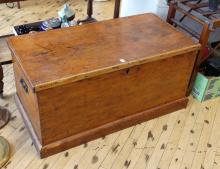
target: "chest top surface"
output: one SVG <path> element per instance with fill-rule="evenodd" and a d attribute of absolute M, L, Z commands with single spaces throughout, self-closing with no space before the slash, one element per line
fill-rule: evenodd
<path fill-rule="evenodd" d="M 37 90 L 45 88 L 53 87 L 59 84 L 71 82 L 117 70 L 132 66 L 167 57 L 169 57 L 186 52 L 197 50 L 200 46 L 190 38 L 179 32 L 156 16 L 152 14 L 144 14 L 135 16 L 109 20 L 85 25 L 38 33 L 9 38 L 8 43 L 16 61 L 19 64 L 31 85 Z"/>

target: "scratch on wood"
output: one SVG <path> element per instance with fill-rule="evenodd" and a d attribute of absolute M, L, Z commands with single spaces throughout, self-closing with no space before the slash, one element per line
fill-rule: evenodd
<path fill-rule="evenodd" d="M 25 126 L 22 126 L 19 130 L 19 132 L 22 132 L 25 128 Z"/>
<path fill-rule="evenodd" d="M 133 143 L 134 148 L 137 144 L 137 141 L 135 139 L 133 142 Z"/>
<path fill-rule="evenodd" d="M 166 123 L 163 127 L 163 131 L 166 131 L 168 127 L 168 125 Z"/>
<path fill-rule="evenodd" d="M 153 142 L 154 138 L 154 137 L 151 131 L 148 132 L 148 136 L 147 140 L 152 139 Z"/>
<path fill-rule="evenodd" d="M 149 159 L 149 155 L 147 153 L 145 156 L 145 160 L 147 163 Z"/>
<path fill-rule="evenodd" d="M 115 152 L 116 154 L 118 147 L 121 145 L 117 144 L 118 145 L 114 146 L 113 145 L 112 152 Z"/>
<path fill-rule="evenodd" d="M 209 142 L 207 145 L 208 148 L 211 148 L 212 146 Z"/>
<path fill-rule="evenodd" d="M 165 144 L 162 144 L 161 148 L 159 149 L 165 149 Z"/>
<path fill-rule="evenodd" d="M 5 169 L 11 164 L 11 161 L 8 161 L 4 166 Z"/>
<path fill-rule="evenodd" d="M 204 120 L 205 123 L 209 124 L 209 121 L 208 120 Z"/>
<path fill-rule="evenodd" d="M 126 160 L 124 164 L 125 167 L 128 168 L 130 166 L 131 160 L 130 161 Z"/>
<path fill-rule="evenodd" d="M 13 116 L 9 119 L 12 121 L 14 121 L 17 117 L 18 116 Z"/>
<path fill-rule="evenodd" d="M 49 164 L 46 163 L 43 167 L 43 169 L 47 169 L 49 165 Z"/>
<path fill-rule="evenodd" d="M 98 162 L 98 156 L 96 155 L 95 154 L 92 158 L 92 164 L 94 164 Z"/>

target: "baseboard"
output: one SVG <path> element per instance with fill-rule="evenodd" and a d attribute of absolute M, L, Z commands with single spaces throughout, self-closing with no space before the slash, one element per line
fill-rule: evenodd
<path fill-rule="evenodd" d="M 179 110 L 186 107 L 188 102 L 188 98 L 186 97 L 167 103 L 147 110 L 136 114 L 131 115 L 110 123 L 94 128 L 78 134 L 71 136 L 55 142 L 45 145 L 41 145 L 34 130 L 28 117 L 18 97 L 19 96 L 15 96 L 16 103 L 21 114 L 23 118 L 25 124 L 32 138 L 34 144 L 41 158 L 47 157 L 54 154 L 85 143 L 90 141 L 107 135 L 112 133 L 129 127 L 148 120 Z"/>

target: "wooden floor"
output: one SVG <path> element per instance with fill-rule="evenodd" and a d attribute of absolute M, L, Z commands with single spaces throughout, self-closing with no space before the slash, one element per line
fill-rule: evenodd
<path fill-rule="evenodd" d="M 9 124 L 0 130 L 0 135 L 4 136 L 10 143 L 11 147 L 11 156 L 10 161 L 6 164 L 5 168 L 10 169 L 40 169 L 115 169 L 192 169 L 220 169 L 220 99 L 215 99 L 201 104 L 191 97 L 187 109 L 176 112 L 129 128 L 107 136 L 58 154 L 44 159 L 39 159 L 28 133 L 24 125 L 14 102 L 13 96 L 15 92 L 14 78 L 13 74 L 12 65 L 4 66 L 5 98 L 0 100 L 0 104 L 10 110 L 12 114 Z"/>
<path fill-rule="evenodd" d="M 12 26 L 27 23 L 35 22 L 58 16 L 57 12 L 61 9 L 64 3 L 66 3 L 70 4 L 71 8 L 76 12 L 76 19 L 84 19 L 86 15 L 87 6 L 87 2 L 84 0 L 32 0 L 28 0 L 26 1 L 21 1 L 21 9 L 18 9 L 15 5 L 15 7 L 11 9 L 9 8 L 4 4 L 0 4 L 0 36 L 6 35 L 12 33 Z M 109 0 L 111 1 L 103 2 L 95 2 L 94 0 L 94 17 L 99 20 L 103 20 L 113 18 L 114 2 L 114 0 Z"/>

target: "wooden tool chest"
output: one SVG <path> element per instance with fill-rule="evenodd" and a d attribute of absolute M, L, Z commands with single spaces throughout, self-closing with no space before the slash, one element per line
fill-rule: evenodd
<path fill-rule="evenodd" d="M 192 39 L 179 32 L 153 14 L 144 14 L 135 16 L 110 20 L 86 25 L 67 28 L 40 33 L 19 36 L 9 38 L 8 43 L 12 52 L 17 92 L 16 101 L 22 115 L 36 147 L 42 158 L 45 157 L 122 129 L 136 124 L 177 110 L 186 107 L 187 103 L 187 93 L 188 87 L 191 82 L 191 77 L 197 59 L 197 55 L 200 45 L 192 41 Z"/>

